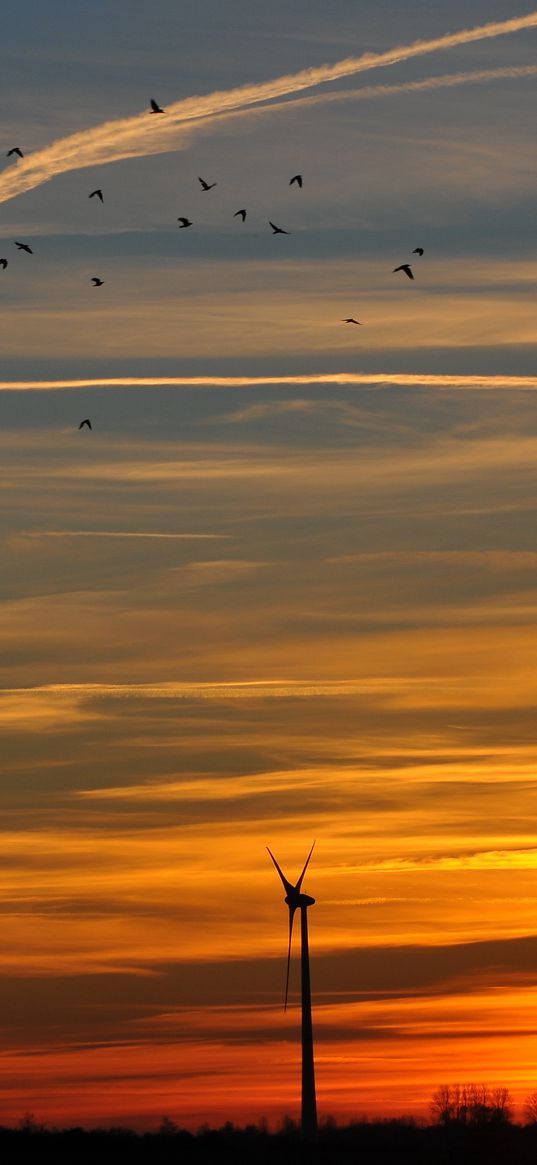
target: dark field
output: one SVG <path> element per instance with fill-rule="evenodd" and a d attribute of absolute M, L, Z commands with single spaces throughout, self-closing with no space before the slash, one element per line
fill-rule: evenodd
<path fill-rule="evenodd" d="M 156 1163 L 165 1162 L 253 1162 L 257 1165 L 265 1163 L 307 1162 L 334 1163 L 358 1162 L 362 1165 L 459 1165 L 501 1162 L 524 1165 L 537 1161 L 537 1124 L 521 1126 L 509 1123 L 476 1127 L 454 1124 L 447 1126 L 425 1126 L 403 1119 L 373 1123 L 363 1122 L 339 1127 L 331 1123 L 321 1128 L 317 1145 L 304 1145 L 293 1122 L 287 1122 L 283 1131 L 271 1133 L 253 1126 L 243 1128 L 227 1125 L 218 1130 L 203 1129 L 194 1134 L 174 1127 L 170 1121 L 160 1132 L 137 1134 L 127 1129 L 85 1130 L 78 1128 L 59 1130 L 41 1129 L 37 1123 L 17 1129 L 0 1128 L 0 1152 L 2 1163 L 47 1161 L 76 1163 L 124 1161 Z"/>

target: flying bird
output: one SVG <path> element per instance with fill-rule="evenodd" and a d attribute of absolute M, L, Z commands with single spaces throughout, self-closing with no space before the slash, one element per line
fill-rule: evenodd
<path fill-rule="evenodd" d="M 285 234 L 289 234 L 290 232 L 279 227 L 269 220 L 269 224 L 272 229 L 273 234 L 278 234 L 280 233 Z"/>
<path fill-rule="evenodd" d="M 150 101 L 151 108 L 149 112 L 153 114 L 160 113 L 165 113 L 165 112 L 152 97 Z"/>
<path fill-rule="evenodd" d="M 179 229 L 183 229 L 189 227 L 193 225 L 192 221 L 187 218 L 183 216 L 179 216 L 177 220 L 180 225 Z"/>
<path fill-rule="evenodd" d="M 4 269 L 7 267 L 8 263 L 8 262 L 5 258 L 1 258 L 0 261 L 0 266 Z"/>
<path fill-rule="evenodd" d="M 203 191 L 207 191 L 216 186 L 218 184 L 215 182 L 208 184 L 203 178 L 199 177 L 197 178 L 200 183 Z"/>
<path fill-rule="evenodd" d="M 289 182 L 289 185 L 296 183 L 301 189 L 303 185 L 303 180 L 301 174 L 297 174 L 291 178 Z"/>
<path fill-rule="evenodd" d="M 350 317 L 340 321 L 346 323 L 358 325 L 362 326 L 360 321 L 358 321 L 354 318 Z"/>
<path fill-rule="evenodd" d="M 403 271 L 407 275 L 410 280 L 414 280 L 414 276 L 410 264 L 403 264 L 393 269 L 393 273 L 400 271 Z"/>
<path fill-rule="evenodd" d="M 9 157 L 15 154 L 21 158 L 25 157 L 22 151 L 19 147 L 13 147 L 7 152 L 6 157 Z"/>
<path fill-rule="evenodd" d="M 104 201 L 102 189 L 97 189 L 92 192 L 88 196 L 90 199 L 96 196 L 98 197 L 102 204 Z"/>
<path fill-rule="evenodd" d="M 246 209 L 241 209 L 234 213 L 233 217 L 236 217 L 241 216 L 242 220 L 243 224 L 244 223 L 246 216 L 247 212 Z"/>
<path fill-rule="evenodd" d="M 80 430 L 85 426 L 87 426 L 92 431 L 92 427 L 90 419 L 86 419 L 82 420 L 79 425 L 78 428 Z"/>
<path fill-rule="evenodd" d="M 30 254 L 34 253 L 30 246 L 26 244 L 14 241 L 14 245 L 20 250 L 25 251 Z"/>
<path fill-rule="evenodd" d="M 92 276 L 91 281 L 95 287 L 98 287 L 103 285 L 104 281 L 98 277 L 93 277 Z"/>
<path fill-rule="evenodd" d="M 424 249 L 420 247 L 418 247 L 414 249 L 412 253 L 421 256 L 424 254 Z"/>

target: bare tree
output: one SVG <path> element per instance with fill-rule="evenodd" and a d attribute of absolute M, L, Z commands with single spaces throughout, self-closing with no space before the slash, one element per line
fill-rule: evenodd
<path fill-rule="evenodd" d="M 26 1112 L 20 1119 L 18 1123 L 18 1128 L 20 1132 L 29 1135 L 44 1134 L 47 1130 L 47 1126 L 42 1122 L 31 1112 Z"/>
<path fill-rule="evenodd" d="M 453 1085 L 442 1084 L 433 1094 L 430 1104 L 431 1115 L 435 1123 L 442 1124 L 446 1124 L 454 1119 L 453 1108 L 452 1093 Z"/>
<path fill-rule="evenodd" d="M 460 1124 L 508 1123 L 512 1118 L 512 1099 L 508 1089 L 500 1085 L 491 1089 L 486 1084 L 470 1083 L 461 1085 L 457 1084 L 439 1086 L 433 1095 L 430 1108 L 433 1118 L 437 1123 L 446 1124 L 456 1122 Z"/>
<path fill-rule="evenodd" d="M 446 1124 L 453 1122 L 466 1123 L 468 1113 L 467 1086 L 456 1083 L 441 1085 L 433 1095 L 430 1107 L 433 1118 L 437 1123 Z"/>
<path fill-rule="evenodd" d="M 512 1121 L 513 1117 L 513 1102 L 511 1094 L 508 1088 L 504 1086 L 497 1086 L 490 1091 L 490 1102 L 492 1109 L 492 1119 L 500 1123 L 508 1123 Z"/>
<path fill-rule="evenodd" d="M 528 1094 L 525 1100 L 524 1111 L 525 1122 L 528 1124 L 537 1124 L 537 1089 Z"/>
<path fill-rule="evenodd" d="M 179 1127 L 172 1118 L 165 1114 L 162 1118 L 158 1131 L 160 1136 L 175 1136 L 179 1131 Z"/>

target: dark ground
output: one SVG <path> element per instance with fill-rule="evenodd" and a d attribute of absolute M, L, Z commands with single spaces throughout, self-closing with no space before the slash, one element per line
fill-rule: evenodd
<path fill-rule="evenodd" d="M 272 1133 L 250 1126 L 243 1129 L 230 1125 L 217 1130 L 204 1129 L 194 1134 L 178 1129 L 169 1122 L 165 1132 L 137 1134 L 123 1128 L 86 1131 L 82 1129 L 47 1130 L 32 1122 L 17 1129 L 0 1128 L 0 1161 L 5 1165 L 54 1161 L 57 1165 L 118 1162 L 185 1165 L 209 1162 L 263 1165 L 310 1162 L 321 1165 L 356 1163 L 360 1165 L 491 1165 L 501 1162 L 510 1165 L 534 1165 L 537 1160 L 537 1124 L 522 1126 L 507 1123 L 496 1125 L 466 1126 L 455 1123 L 445 1126 L 420 1126 L 408 1119 L 373 1123 L 361 1122 L 344 1127 L 328 1126 L 321 1129 L 318 1144 L 309 1146 L 302 1143 L 291 1121 L 283 1131 Z"/>

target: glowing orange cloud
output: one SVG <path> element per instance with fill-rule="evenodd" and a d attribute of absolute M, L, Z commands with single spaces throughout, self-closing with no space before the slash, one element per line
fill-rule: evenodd
<path fill-rule="evenodd" d="M 94 387 L 98 388 L 115 387 L 195 387 L 238 388 L 279 385 L 302 386 L 322 384 L 333 384 L 345 386 L 389 385 L 399 387 L 425 387 L 443 389 L 537 389 L 537 375 L 426 374 L 382 372 L 374 373 L 349 372 L 279 376 L 165 376 L 139 377 L 126 375 L 110 378 L 100 378 L 0 381 L 0 391 L 48 391 Z"/>

